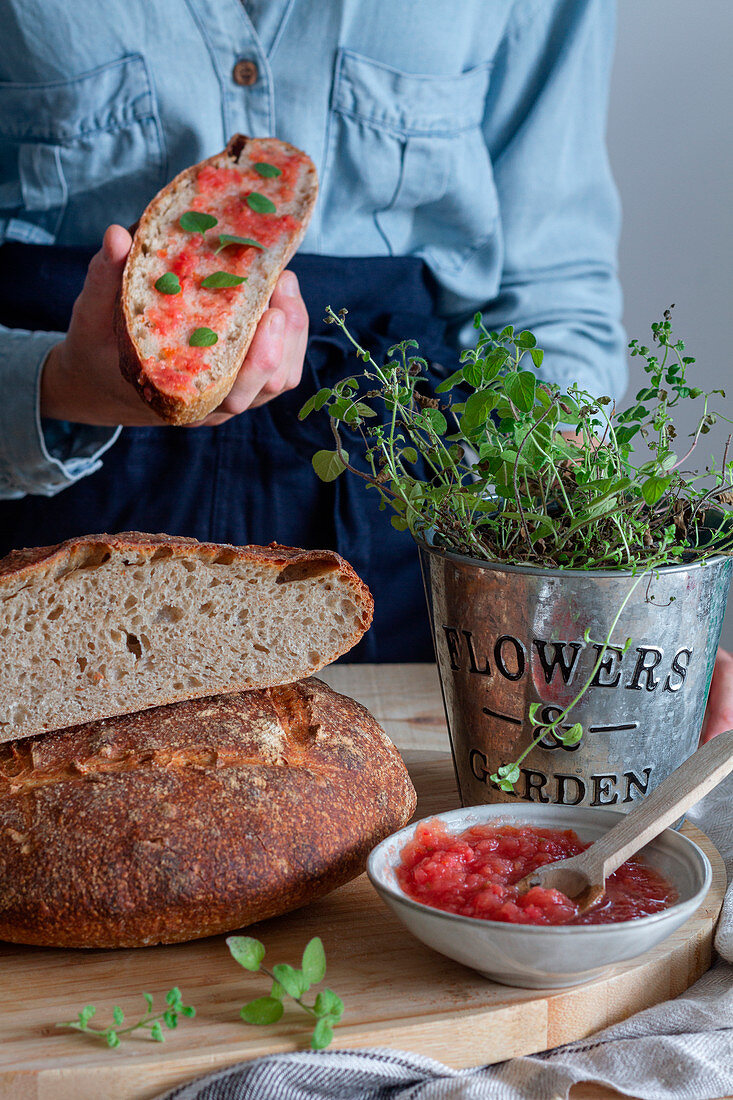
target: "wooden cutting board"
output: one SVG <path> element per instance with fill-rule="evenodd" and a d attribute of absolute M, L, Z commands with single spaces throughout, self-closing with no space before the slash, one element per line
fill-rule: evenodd
<path fill-rule="evenodd" d="M 278 1026 L 263 1029 L 244 1025 L 237 1015 L 242 1003 L 268 991 L 266 978 L 242 970 L 231 958 L 221 937 L 186 944 L 137 950 L 78 952 L 0 945 L 0 1100 L 125 1100 L 156 1097 L 162 1090 L 219 1067 L 266 1054 L 308 1048 L 309 1032 L 300 1010 L 288 1010 Z M 543 1050 L 586 1036 L 637 1011 L 683 992 L 710 964 L 712 932 L 725 892 L 725 868 L 714 846 L 692 824 L 682 830 L 705 849 L 713 865 L 713 885 L 700 911 L 663 944 L 637 960 L 615 967 L 589 984 L 563 991 L 529 991 L 497 985 L 429 950 L 407 933 L 378 898 L 364 876 L 298 912 L 254 926 L 251 933 L 266 942 L 268 961 L 298 963 L 304 945 L 313 934 L 322 936 L 328 960 L 327 983 L 343 997 L 347 1010 L 333 1046 L 345 1048 L 385 1046 L 424 1054 L 458 1068 Z M 152 992 L 157 1004 L 174 984 L 197 1009 L 196 1020 L 186 1020 L 159 1045 L 146 1039 L 127 1041 L 115 1052 L 82 1035 L 55 1029 L 54 1022 L 72 1019 L 84 1004 L 97 1005 L 99 1023 L 108 1024 L 113 1003 L 119 1003 L 132 1019 L 142 1005 L 141 991 Z M 405 753 L 420 799 L 418 815 L 442 812 L 458 805 L 452 766 L 447 754 Z M 582 1095 L 609 1096 L 605 1090 Z"/>

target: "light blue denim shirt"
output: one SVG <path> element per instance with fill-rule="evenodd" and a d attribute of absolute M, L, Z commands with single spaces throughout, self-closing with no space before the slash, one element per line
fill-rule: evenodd
<path fill-rule="evenodd" d="M 616 264 L 619 206 L 603 142 L 614 27 L 614 0 L 245 0 L 0 0 L 0 240 L 97 247 L 108 223 L 132 224 L 157 190 L 179 170 L 222 149 L 231 134 L 275 135 L 309 151 L 318 169 L 322 192 L 302 250 L 331 256 L 421 256 L 437 279 L 440 312 L 451 320 L 456 343 L 467 338 L 466 321 L 480 308 L 491 328 L 509 323 L 533 330 L 546 351 L 544 373 L 560 382 L 576 380 L 592 391 L 620 396 L 626 377 Z M 0 496 L 51 495 L 98 468 L 116 433 L 108 429 L 40 422 L 38 407 L 39 376 L 46 354 L 61 334 L 0 329 Z M 235 64 L 242 59 L 254 61 L 258 78 L 250 85 L 236 83 Z"/>

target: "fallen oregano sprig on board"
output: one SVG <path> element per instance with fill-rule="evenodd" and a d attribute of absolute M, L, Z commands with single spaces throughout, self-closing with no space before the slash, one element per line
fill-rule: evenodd
<path fill-rule="evenodd" d="M 262 1026 L 276 1023 L 284 1013 L 284 999 L 287 995 L 316 1022 L 311 1039 L 311 1048 L 317 1050 L 327 1047 L 333 1039 L 333 1026 L 341 1020 L 344 1008 L 341 998 L 328 988 L 318 991 L 313 1004 L 306 1004 L 303 998 L 312 985 L 322 982 L 326 972 L 325 952 L 320 937 L 313 937 L 304 948 L 300 970 L 285 964 L 277 964 L 271 970 L 262 965 L 265 953 L 265 946 L 253 937 L 231 936 L 226 941 L 232 957 L 247 970 L 266 973 L 273 981 L 270 995 L 257 998 L 245 1004 L 239 1012 L 245 1023 Z M 180 989 L 174 986 L 166 995 L 166 1010 L 153 1012 L 153 995 L 142 993 L 148 1011 L 134 1023 L 125 1025 L 125 1017 L 120 1005 L 113 1006 L 113 1023 L 105 1028 L 90 1026 L 90 1021 L 96 1014 L 95 1006 L 87 1005 L 79 1012 L 76 1020 L 57 1024 L 58 1028 L 73 1029 L 102 1041 L 111 1049 L 119 1048 L 122 1038 L 138 1031 L 146 1031 L 154 1041 L 164 1042 L 163 1026 L 172 1029 L 177 1027 L 178 1016 L 193 1017 L 197 1013 L 193 1006 L 183 1004 Z"/>
<path fill-rule="evenodd" d="M 182 996 L 178 987 L 174 987 L 166 993 L 166 1009 L 158 1012 L 153 1011 L 153 996 L 147 992 L 142 994 L 147 1006 L 147 1012 L 134 1023 L 125 1025 L 125 1018 L 122 1008 L 118 1005 L 113 1006 L 113 1024 L 105 1028 L 92 1027 L 89 1022 L 96 1014 L 96 1007 L 88 1004 L 80 1011 L 76 1020 L 57 1024 L 56 1027 L 76 1030 L 105 1042 L 107 1046 L 113 1049 L 120 1046 L 121 1038 L 140 1030 L 149 1032 L 151 1040 L 159 1042 L 164 1042 L 163 1026 L 169 1029 L 176 1029 L 179 1015 L 190 1018 L 195 1016 L 195 1007 L 182 1004 Z"/>
<path fill-rule="evenodd" d="M 263 965 L 265 949 L 261 942 L 251 937 L 233 936 L 227 938 L 227 945 L 234 959 L 247 970 L 263 972 L 272 979 L 273 984 L 269 995 L 257 998 L 244 1005 L 240 1011 L 241 1019 L 250 1024 L 264 1026 L 278 1022 L 284 1013 L 284 997 L 288 996 L 316 1021 L 311 1040 L 311 1048 L 317 1051 L 328 1046 L 333 1038 L 333 1025 L 339 1022 L 345 1008 L 340 997 L 328 988 L 319 991 L 313 1004 L 306 1004 L 303 998 L 312 985 L 322 982 L 326 972 L 326 957 L 320 937 L 313 937 L 304 949 L 300 970 L 285 964 L 276 964 L 271 970 Z"/>

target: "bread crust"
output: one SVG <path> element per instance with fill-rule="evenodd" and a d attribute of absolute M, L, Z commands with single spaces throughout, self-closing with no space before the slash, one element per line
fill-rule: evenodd
<path fill-rule="evenodd" d="M 136 680 L 135 705 L 121 703 L 109 689 L 93 696 L 77 696 L 83 705 L 71 719 L 60 720 L 58 712 L 24 719 L 21 728 L 5 722 L 0 730 L 0 743 L 105 717 L 208 695 L 215 691 L 240 691 L 275 686 L 315 672 L 353 647 L 369 627 L 373 616 L 373 598 L 350 564 L 335 552 L 326 550 L 303 550 L 278 544 L 241 546 L 199 542 L 192 538 L 134 532 L 82 536 L 53 546 L 16 550 L 0 560 L 0 625 L 13 632 L 29 648 L 31 635 L 24 632 L 22 621 L 13 619 L 13 597 L 22 597 L 34 586 L 45 593 L 43 601 L 31 600 L 41 615 L 43 606 L 53 602 L 53 588 L 80 571 L 86 576 L 93 576 L 97 567 L 136 571 L 141 565 L 171 558 L 217 567 L 251 563 L 272 570 L 274 586 L 328 575 L 327 582 L 343 587 L 345 596 L 354 604 L 352 622 L 321 652 L 317 663 L 309 652 L 287 666 L 287 676 L 276 662 L 253 674 L 242 654 L 237 658 L 241 672 L 224 681 L 212 683 L 204 672 L 196 685 L 173 684 L 174 676 L 160 684 Z M 63 671 L 65 690 L 72 694 L 76 686 L 72 677 L 74 658 L 68 658 L 72 672 Z M 222 623 L 223 643 L 230 646 L 231 628 Z"/>
<path fill-rule="evenodd" d="M 181 184 L 204 166 L 220 162 L 223 156 L 228 157 L 234 166 L 253 139 L 236 133 L 229 141 L 223 153 L 219 153 L 182 171 L 154 197 L 134 227 L 133 243 L 125 264 L 120 292 L 116 299 L 114 323 L 117 338 L 120 370 L 127 381 L 134 386 L 144 401 L 166 422 L 175 425 L 191 424 L 202 420 L 220 405 L 230 391 L 243 363 L 260 318 L 264 312 L 280 275 L 302 242 L 317 198 L 318 182 L 314 165 L 308 160 L 309 200 L 304 210 L 300 228 L 293 236 L 282 259 L 272 267 L 259 294 L 247 301 L 248 318 L 241 359 L 228 373 L 193 399 L 187 400 L 160 390 L 145 372 L 143 360 L 131 335 L 133 318 L 130 302 L 130 281 L 148 228 Z M 278 141 L 280 147 L 299 155 L 305 155 L 290 143 Z"/>
<path fill-rule="evenodd" d="M 119 948 L 185 941 L 236 929 L 310 903 L 361 872 L 371 847 L 408 821 L 416 804 L 415 793 L 399 753 L 366 709 L 313 678 L 289 686 L 207 698 L 79 726 L 63 731 L 0 746 L 0 939 L 18 943 L 79 948 Z"/>

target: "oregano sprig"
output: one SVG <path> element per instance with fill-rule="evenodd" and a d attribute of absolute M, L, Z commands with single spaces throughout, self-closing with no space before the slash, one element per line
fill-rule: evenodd
<path fill-rule="evenodd" d="M 153 996 L 147 992 L 142 994 L 148 1010 L 134 1023 L 126 1024 L 123 1010 L 118 1004 L 113 1007 L 113 1023 L 105 1027 L 95 1027 L 89 1024 L 96 1014 L 96 1007 L 88 1004 L 79 1012 L 76 1020 L 57 1024 L 58 1028 L 66 1028 L 79 1031 L 105 1043 L 111 1050 L 119 1047 L 123 1038 L 137 1031 L 147 1032 L 153 1041 L 163 1042 L 165 1038 L 163 1028 L 174 1029 L 178 1026 L 179 1015 L 189 1018 L 195 1017 L 195 1007 L 182 1004 L 182 995 L 179 987 L 174 987 L 165 994 L 166 1008 L 156 1012 L 153 1007 Z"/>
<path fill-rule="evenodd" d="M 710 485 L 698 486 L 699 475 L 684 472 L 683 465 L 720 415 L 709 408 L 712 396 L 689 384 L 686 371 L 694 364 L 682 341 L 673 339 L 669 311 L 651 328 L 658 352 L 632 340 L 630 354 L 644 357 L 648 383 L 627 410 L 617 411 L 610 397 L 594 396 L 574 383 L 564 389 L 536 375 L 545 355 L 531 332 L 507 326 L 500 332 L 488 332 L 476 314 L 477 344 L 461 354 L 461 367 L 432 390 L 425 360 L 416 355 L 417 342 L 405 339 L 388 350 L 388 361 L 380 365 L 349 333 L 345 309 L 337 314 L 328 308 L 326 320 L 338 325 L 364 365 L 361 373 L 321 389 L 303 404 L 301 418 L 323 409 L 330 418 L 335 449 L 319 451 L 312 460 L 317 474 L 328 481 L 348 470 L 378 492 L 394 526 L 450 550 L 482 560 L 577 570 L 638 570 L 733 550 L 733 518 L 724 509 L 733 502 L 733 460 L 726 445 L 722 463 L 705 469 Z M 676 432 L 672 410 L 687 400 L 701 400 L 703 406 L 692 441 L 680 457 L 673 448 Z M 360 438 L 363 462 L 348 455 L 343 433 Z M 633 441 L 637 435 L 647 443 L 652 457 L 635 463 Z"/>
<path fill-rule="evenodd" d="M 316 1021 L 311 1040 L 311 1048 L 317 1050 L 327 1047 L 333 1039 L 333 1026 L 339 1022 L 345 1008 L 340 997 L 328 988 L 319 991 L 311 1005 L 303 1000 L 312 985 L 323 982 L 326 972 L 326 957 L 320 937 L 313 937 L 304 948 L 300 970 L 286 964 L 277 964 L 270 970 L 264 964 L 265 946 L 253 937 L 231 936 L 226 941 L 233 958 L 247 970 L 264 972 L 273 982 L 270 994 L 255 999 L 245 1004 L 240 1011 L 241 1018 L 251 1025 L 266 1026 L 278 1022 L 284 1013 L 284 999 L 287 995 L 304 1011 Z"/>

